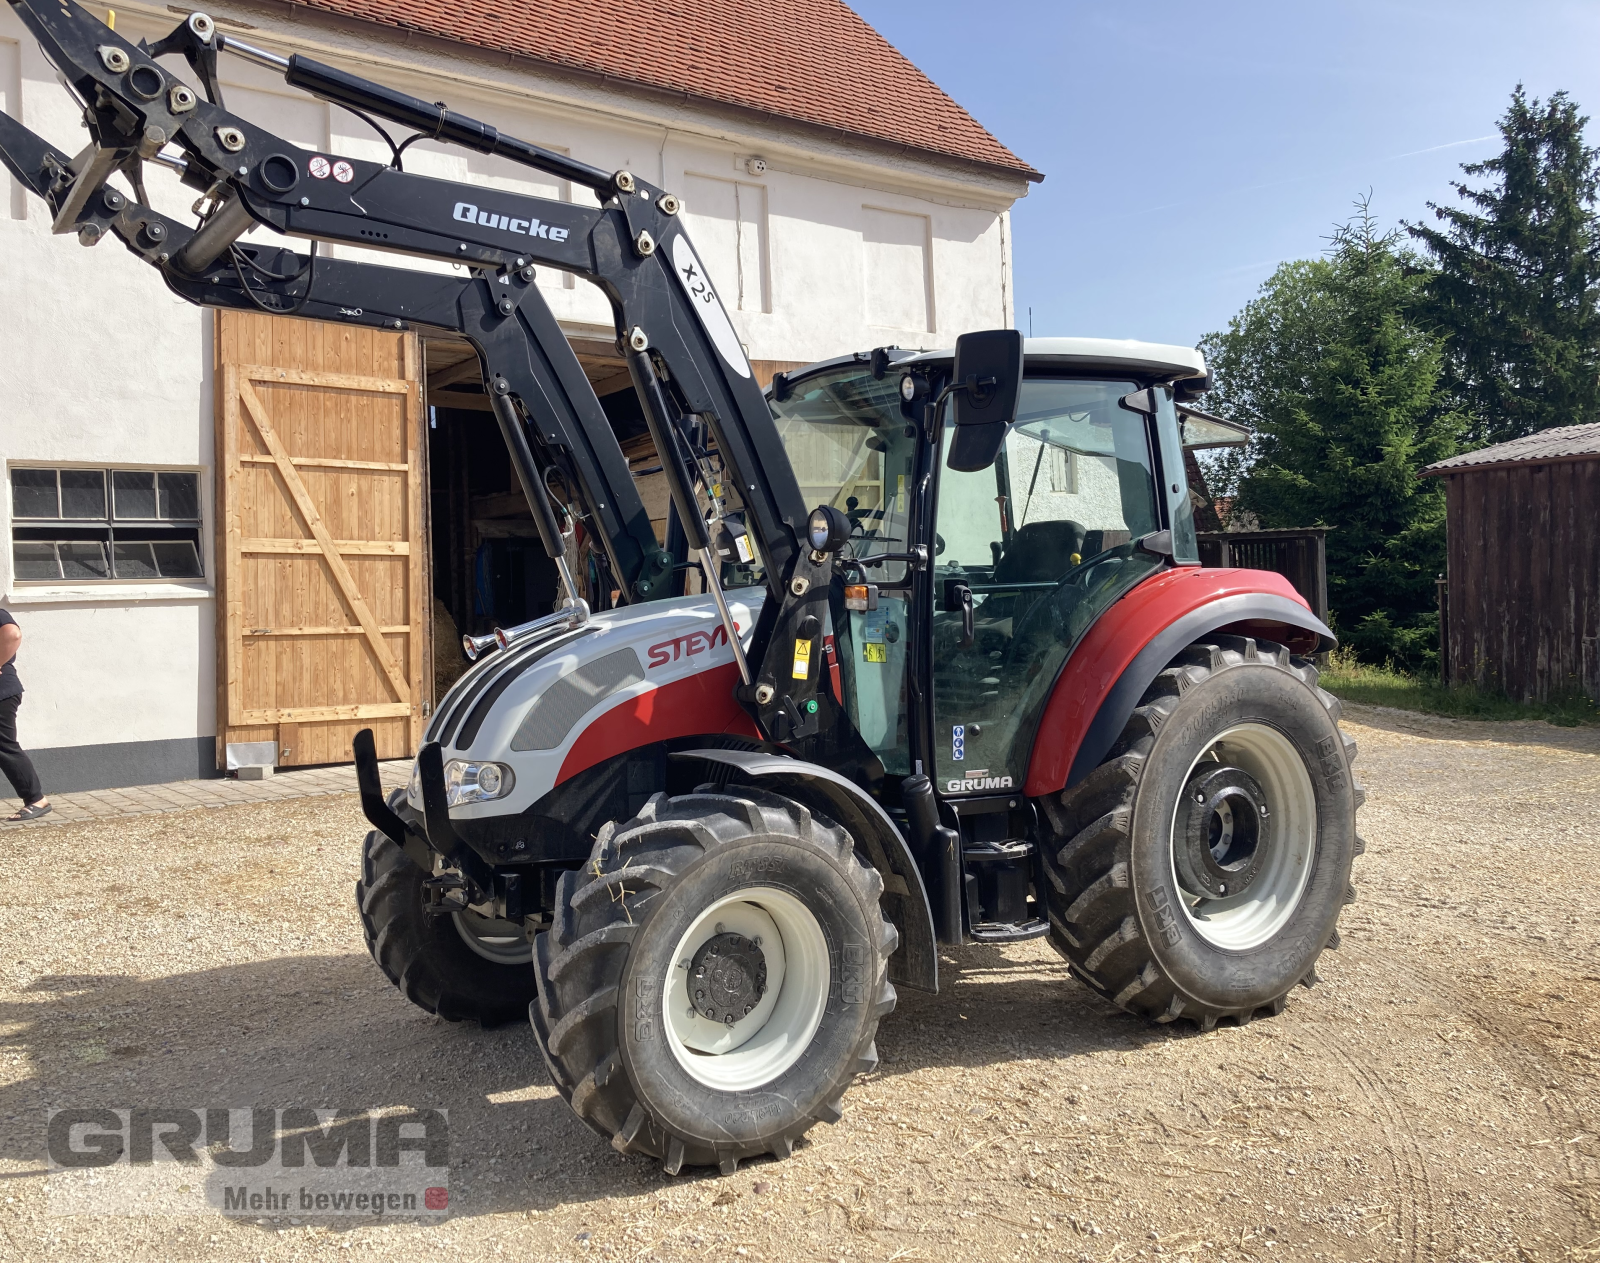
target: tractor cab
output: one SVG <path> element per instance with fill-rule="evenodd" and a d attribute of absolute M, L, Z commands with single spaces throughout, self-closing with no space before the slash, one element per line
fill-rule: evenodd
<path fill-rule="evenodd" d="M 771 399 L 778 427 L 807 501 L 840 511 L 848 523 L 848 540 L 839 552 L 830 604 L 840 696 L 852 726 L 881 763 L 884 796 L 893 802 L 899 779 L 922 771 L 944 799 L 1014 800 L 1024 783 L 1041 712 L 1068 656 L 1100 614 L 1142 580 L 1164 567 L 1199 562 L 1175 404 L 1206 372 L 1200 355 L 1188 348 L 1094 339 L 1032 339 L 1025 343 L 1014 417 L 975 448 L 962 430 L 989 430 L 991 422 L 965 427 L 958 407 L 935 404 L 962 375 L 950 353 L 879 352 L 830 361 L 779 381 Z"/>

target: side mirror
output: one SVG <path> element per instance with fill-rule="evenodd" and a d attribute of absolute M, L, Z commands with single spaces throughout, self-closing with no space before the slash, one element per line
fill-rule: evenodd
<path fill-rule="evenodd" d="M 978 472 L 994 464 L 1008 429 L 1016 421 L 1023 375 L 1023 337 L 1017 330 L 989 330 L 962 335 L 957 339 L 952 384 L 954 430 L 947 463 L 951 469 L 963 472 Z"/>

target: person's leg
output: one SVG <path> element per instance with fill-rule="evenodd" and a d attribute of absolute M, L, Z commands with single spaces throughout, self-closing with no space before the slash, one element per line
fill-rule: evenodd
<path fill-rule="evenodd" d="M 38 775 L 30 759 L 18 741 L 16 719 L 21 700 L 21 695 L 0 700 L 0 768 L 26 807 L 42 800 L 44 796 Z"/>

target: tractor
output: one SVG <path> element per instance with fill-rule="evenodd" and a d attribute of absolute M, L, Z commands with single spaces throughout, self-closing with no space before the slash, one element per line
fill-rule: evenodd
<path fill-rule="evenodd" d="M 406 788 L 384 796 L 370 732 L 353 744 L 367 833 L 356 904 L 374 961 L 410 1001 L 448 1020 L 530 1021 L 552 1079 L 577 1114 L 621 1152 L 651 1156 L 668 1171 L 786 1154 L 817 1121 L 838 1121 L 851 1081 L 876 1066 L 875 1035 L 903 987 L 937 991 L 941 946 L 1047 938 L 1084 986 L 1152 1022 L 1241 1023 L 1280 1009 L 1337 938 L 1356 854 L 1354 750 L 1313 662 L 1335 639 L 1279 574 L 1200 567 L 1180 416 L 1211 384 L 1203 358 L 1191 348 L 989 330 L 962 335 L 947 351 L 865 350 L 777 376 L 764 393 L 682 223 L 679 199 L 628 171 L 606 172 L 301 55 L 277 57 L 192 14 L 155 46 L 132 45 L 70 0 L 9 0 L 83 105 L 92 143 L 73 158 L 0 115 L 0 159 L 86 245 L 115 236 L 189 302 L 396 328 L 449 329 L 474 345 L 501 433 L 563 594 L 550 614 L 465 642 L 474 664 L 436 705 Z M 486 213 L 473 188 L 383 164 L 305 152 L 224 109 L 215 73 L 218 54 L 241 55 L 334 103 L 570 179 L 598 194 L 595 208 L 503 193 Z M 535 264 L 565 270 L 603 289 L 673 505 L 666 544 L 655 537 L 611 425 L 532 280 Z M 145 162 L 165 164 L 206 197 L 200 224 L 185 224 L 151 208 L 140 175 Z M 315 242 L 375 242 L 391 251 L 465 265 L 463 278 L 316 257 Z M 239 240 L 257 224 L 314 242 L 309 254 Z M 580 583 L 570 562 L 581 534 L 593 556 Z M 158 58 L 183 57 L 204 97 Z"/>

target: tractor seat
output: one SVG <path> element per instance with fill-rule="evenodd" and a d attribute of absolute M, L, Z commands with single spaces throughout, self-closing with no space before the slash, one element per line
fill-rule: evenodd
<path fill-rule="evenodd" d="M 1074 566 L 1073 556 L 1082 554 L 1087 531 L 1083 525 L 1070 520 L 1050 520 L 1027 523 L 1017 531 L 1009 547 L 996 564 L 993 573 L 993 582 L 998 585 L 1058 581 Z"/>

